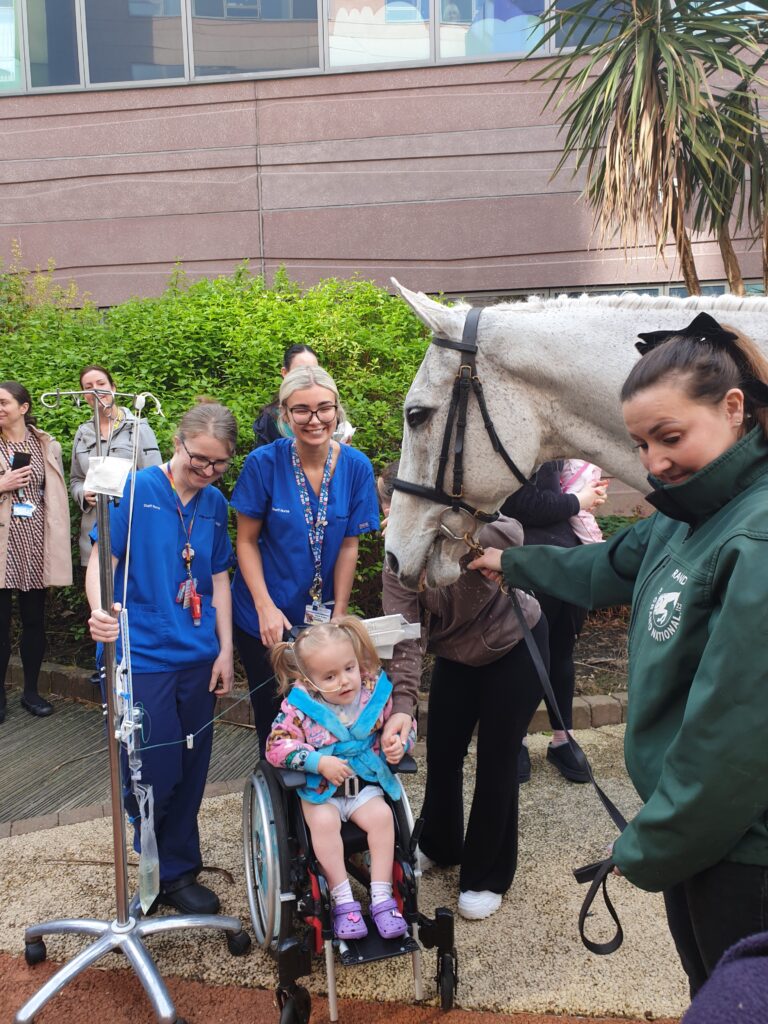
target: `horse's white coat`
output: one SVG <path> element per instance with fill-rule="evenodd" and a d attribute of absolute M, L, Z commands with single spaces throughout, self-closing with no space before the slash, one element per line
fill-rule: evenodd
<path fill-rule="evenodd" d="M 709 312 L 722 323 L 731 325 L 763 345 L 768 345 L 768 299 L 732 297 L 675 299 L 626 293 L 620 296 L 538 299 L 486 307 L 479 324 L 477 366 L 492 420 L 508 453 L 527 477 L 540 462 L 559 457 L 584 457 L 635 488 L 647 489 L 646 476 L 625 430 L 618 397 L 622 384 L 639 355 L 634 346 L 638 332 L 686 326 L 700 310 Z M 399 576 L 407 586 L 416 586 L 425 567 L 429 586 L 453 583 L 459 574 L 458 558 L 467 548 L 437 534 L 440 516 L 457 535 L 473 525 L 465 518 L 418 497 L 395 492 L 386 537 L 387 552 L 397 560 Z M 431 345 L 406 397 L 405 410 L 420 408 L 435 410 L 426 423 L 412 429 L 405 423 L 400 470 L 402 479 L 433 487 L 453 381 L 461 360 L 461 353 Z M 490 444 L 474 396 L 470 398 L 464 460 L 464 495 L 469 504 L 493 512 L 520 485 Z M 455 341 L 461 338 L 468 305 L 442 306 L 421 293 L 412 293 L 393 281 L 403 297 L 432 331 Z M 446 490 L 451 490 L 452 458 L 445 473 Z"/>

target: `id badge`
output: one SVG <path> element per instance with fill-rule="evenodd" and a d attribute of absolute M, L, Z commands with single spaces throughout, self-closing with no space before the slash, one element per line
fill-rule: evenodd
<path fill-rule="evenodd" d="M 323 605 L 308 604 L 305 608 L 305 625 L 312 625 L 329 622 L 331 618 L 331 609 Z"/>
<path fill-rule="evenodd" d="M 30 502 L 15 502 L 12 507 L 12 516 L 20 518 L 31 518 L 36 510 L 36 505 Z"/>

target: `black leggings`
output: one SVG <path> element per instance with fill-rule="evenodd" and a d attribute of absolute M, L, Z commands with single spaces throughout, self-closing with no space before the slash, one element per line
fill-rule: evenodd
<path fill-rule="evenodd" d="M 573 659 L 574 648 L 587 613 L 585 609 L 545 594 L 536 594 L 542 613 L 546 618 L 549 631 L 549 674 L 553 692 L 562 716 L 565 729 L 570 730 L 573 725 L 572 707 L 575 684 L 575 671 Z M 558 731 L 562 728 L 548 699 L 545 697 L 551 728 Z"/>
<path fill-rule="evenodd" d="M 684 969 L 688 977 L 691 997 L 695 995 L 713 971 L 722 954 L 735 943 L 747 936 L 768 930 L 768 867 L 724 861 L 663 892 L 668 924 Z"/>
<path fill-rule="evenodd" d="M 234 631 L 235 643 L 246 673 L 259 743 L 261 756 L 263 757 L 272 724 L 280 708 L 281 700 L 277 693 L 277 686 L 270 660 L 269 649 L 264 646 L 259 638 L 247 633 L 235 624 Z"/>
<path fill-rule="evenodd" d="M 20 652 L 24 676 L 24 692 L 29 695 L 37 693 L 38 678 L 46 647 L 45 624 L 45 588 L 26 591 L 16 590 L 21 622 Z M 0 689 L 4 685 L 11 652 L 11 643 L 10 639 L 13 590 L 2 588 L 0 592 Z"/>
<path fill-rule="evenodd" d="M 422 816 L 425 822 L 420 842 L 423 853 L 441 865 L 460 864 L 459 889 L 503 893 L 511 886 L 517 863 L 518 821 L 517 756 L 528 725 L 542 694 L 539 680 L 526 645 L 522 640 L 509 652 L 490 664 L 473 668 L 438 656 L 432 675 L 429 697 L 427 748 L 427 778 Z M 475 724 L 478 728 L 476 780 L 470 814 L 465 837 L 463 805 L 463 766 Z M 546 665 L 548 660 L 546 623 L 543 616 L 532 632 Z"/>

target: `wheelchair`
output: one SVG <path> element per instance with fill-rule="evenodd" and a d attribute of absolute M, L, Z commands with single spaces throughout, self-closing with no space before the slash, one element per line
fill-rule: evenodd
<path fill-rule="evenodd" d="M 311 974 L 313 957 L 325 957 L 330 1022 L 338 1021 L 336 982 L 336 953 L 344 967 L 405 955 L 411 956 L 416 1001 L 424 998 L 421 968 L 422 949 L 437 949 L 436 981 L 442 1010 L 451 1010 L 458 982 L 453 913 L 445 908 L 438 908 L 432 920 L 420 913 L 417 903 L 419 872 L 415 854 L 422 821 L 415 823 L 399 774 L 416 772 L 416 762 L 408 755 L 393 769 L 402 795 L 397 801 L 386 798 L 392 809 L 395 825 L 395 851 L 393 869 L 393 894 L 409 927 L 405 937 L 383 940 L 367 914 L 368 935 L 362 940 L 338 940 L 333 933 L 329 887 L 314 854 L 296 790 L 307 782 L 303 772 L 279 769 L 260 759 L 244 788 L 243 833 L 248 902 L 257 942 L 276 957 L 278 973 L 277 1004 L 280 1011 L 280 1024 L 308 1024 L 311 1010 L 310 993 L 296 981 Z M 367 887 L 370 881 L 366 860 L 367 835 L 351 822 L 341 824 L 347 874 Z"/>

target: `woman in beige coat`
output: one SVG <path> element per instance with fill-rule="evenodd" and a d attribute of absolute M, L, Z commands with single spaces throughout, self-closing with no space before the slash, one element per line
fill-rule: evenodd
<path fill-rule="evenodd" d="M 20 652 L 24 676 L 24 689 L 20 705 L 33 716 L 44 717 L 52 713 L 53 706 L 38 694 L 38 677 L 45 650 L 45 587 L 71 585 L 72 569 L 69 507 L 60 446 L 51 436 L 36 428 L 31 414 L 32 400 L 26 388 L 14 381 L 0 382 L 0 722 L 4 721 L 6 712 L 5 679 L 11 650 L 10 637 L 12 595 L 16 592 L 21 622 Z"/>

